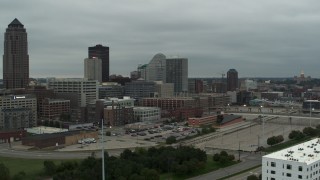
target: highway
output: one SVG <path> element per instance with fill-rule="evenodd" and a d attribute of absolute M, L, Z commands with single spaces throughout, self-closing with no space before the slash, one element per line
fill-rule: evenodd
<path fill-rule="evenodd" d="M 0 144 L 0 156 L 5 157 L 23 158 L 30 159 L 84 159 L 90 156 L 91 156 L 93 152 L 97 158 L 101 157 L 101 150 L 91 151 L 83 151 L 67 152 L 63 151 L 41 150 L 20 150 L 12 149 L 8 147 L 8 144 Z M 119 156 L 123 149 L 114 149 L 110 150 L 105 150 L 110 154 L 108 155 Z"/>

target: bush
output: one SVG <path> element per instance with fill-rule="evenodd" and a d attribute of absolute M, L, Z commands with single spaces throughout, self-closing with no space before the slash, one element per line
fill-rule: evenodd
<path fill-rule="evenodd" d="M 8 168 L 2 163 L 0 163 L 0 179 L 3 180 L 9 180 L 10 178 L 10 173 L 9 168 Z"/>
<path fill-rule="evenodd" d="M 43 163 L 44 167 L 44 171 L 46 175 L 53 175 L 56 171 L 56 166 L 53 161 L 47 160 L 46 159 Z"/>
<path fill-rule="evenodd" d="M 171 144 L 176 143 L 176 138 L 173 136 L 171 136 L 166 139 L 166 144 Z"/>
<path fill-rule="evenodd" d="M 220 154 L 217 153 L 213 155 L 213 161 L 219 161 L 220 158 Z"/>
<path fill-rule="evenodd" d="M 282 135 L 278 135 L 280 136 L 273 136 L 268 138 L 267 140 L 267 144 L 272 146 L 273 145 L 277 144 L 284 141 L 284 139 Z"/>
<path fill-rule="evenodd" d="M 315 129 L 311 127 L 307 127 L 303 129 L 303 134 L 307 135 L 308 136 L 312 136 L 310 137 L 315 136 L 316 136 L 318 131 Z"/>
<path fill-rule="evenodd" d="M 298 140 L 304 138 L 305 136 L 301 131 L 297 130 L 292 130 L 294 131 L 291 131 L 288 137 L 289 139 L 293 139 Z"/>
<path fill-rule="evenodd" d="M 235 160 L 235 156 L 233 155 L 228 155 L 228 160 L 231 161 Z"/>
<path fill-rule="evenodd" d="M 220 156 L 228 156 L 228 153 L 225 151 L 221 151 L 220 154 Z"/>
<path fill-rule="evenodd" d="M 111 136 L 111 132 L 110 131 L 106 131 L 106 136 Z"/>
<path fill-rule="evenodd" d="M 251 175 L 247 177 L 247 180 L 259 180 L 259 178 L 255 175 Z"/>
<path fill-rule="evenodd" d="M 235 157 L 234 155 L 229 155 L 226 151 L 222 151 L 219 153 L 217 153 L 213 155 L 213 161 L 219 162 L 220 164 L 224 164 L 228 162 L 232 161 L 236 158 Z"/>

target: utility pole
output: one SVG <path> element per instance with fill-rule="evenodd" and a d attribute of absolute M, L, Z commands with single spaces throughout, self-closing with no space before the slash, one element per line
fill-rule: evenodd
<path fill-rule="evenodd" d="M 103 132 L 104 126 L 104 120 L 102 117 L 101 128 L 101 132 L 102 136 L 101 140 L 102 152 L 101 151 L 102 155 L 102 180 L 105 180 L 105 168 L 104 153 L 104 130 Z"/>

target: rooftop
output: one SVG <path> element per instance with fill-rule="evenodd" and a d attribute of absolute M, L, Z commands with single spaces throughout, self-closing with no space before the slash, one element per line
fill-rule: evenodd
<path fill-rule="evenodd" d="M 22 27 L 23 27 L 23 24 L 16 18 L 7 26 L 12 27 L 19 27 L 17 26 Z"/>
<path fill-rule="evenodd" d="M 267 155 L 265 156 L 264 157 L 282 160 L 299 162 L 302 163 L 306 163 L 307 165 L 311 164 L 320 160 L 320 138 L 316 138 L 307 142 L 302 143 L 291 147 L 286 149 L 281 150 Z"/>

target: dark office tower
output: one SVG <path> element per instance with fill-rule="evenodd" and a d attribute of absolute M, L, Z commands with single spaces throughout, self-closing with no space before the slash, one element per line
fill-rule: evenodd
<path fill-rule="evenodd" d="M 227 73 L 227 91 L 236 91 L 238 88 L 238 72 L 234 69 L 229 69 L 229 71 Z"/>
<path fill-rule="evenodd" d="M 167 58 L 166 61 L 166 83 L 174 83 L 174 91 L 175 93 L 188 92 L 188 59 L 186 58 Z"/>
<path fill-rule="evenodd" d="M 102 60 L 102 82 L 108 82 L 109 80 L 109 67 L 110 69 L 109 62 L 109 47 L 107 47 L 103 46 L 99 44 L 93 47 L 89 47 L 88 50 L 88 58 L 94 58 L 92 57 L 98 58 Z"/>
<path fill-rule="evenodd" d="M 29 58 L 28 51 L 27 32 L 22 23 L 20 23 L 18 19 L 14 19 L 8 26 L 4 35 L 4 44 L 3 67 L 3 80 L 4 88 L 8 89 L 21 88 L 27 88 L 29 81 Z"/>

